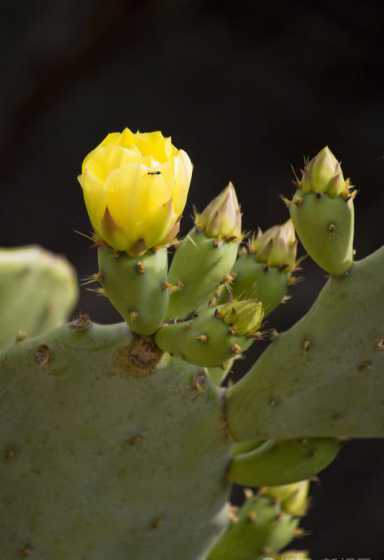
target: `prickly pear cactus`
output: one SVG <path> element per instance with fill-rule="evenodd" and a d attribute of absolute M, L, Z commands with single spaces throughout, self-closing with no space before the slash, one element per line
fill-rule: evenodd
<path fill-rule="evenodd" d="M 302 533 L 298 524 L 308 507 L 309 481 L 335 460 L 344 438 L 384 436 L 384 414 L 382 300 L 384 257 L 383 249 L 359 262 L 353 263 L 353 190 L 328 147 L 306 164 L 292 200 L 285 200 L 292 219 L 243 241 L 240 209 L 232 183 L 196 216 L 194 227 L 181 241 L 177 237 L 192 175 L 190 158 L 159 132 L 134 134 L 129 129 L 110 134 L 85 158 L 79 179 L 94 232 L 98 269 L 91 278 L 122 316 L 123 323 L 107 326 L 95 325 L 84 313 L 61 326 L 76 297 L 73 275 L 65 264 L 36 250 L 3 251 L 0 255 L 1 352 L 0 357 L 0 553 L 5 560 L 29 557 L 38 559 L 137 560 L 254 560 L 268 557 L 278 560 L 306 560 L 307 552 L 285 549 Z M 242 380 L 225 388 L 222 383 L 244 351 L 265 336 L 262 319 L 285 300 L 299 264 L 295 231 L 309 255 L 331 276 L 311 310 L 285 334 L 273 333 L 270 346 Z M 237 508 L 228 504 L 232 482 L 246 487 L 244 504 Z M 170 263 L 168 247 L 175 249 Z"/>

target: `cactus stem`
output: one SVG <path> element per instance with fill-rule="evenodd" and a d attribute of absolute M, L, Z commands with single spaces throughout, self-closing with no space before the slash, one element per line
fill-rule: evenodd
<path fill-rule="evenodd" d="M 46 367 L 50 362 L 52 359 L 52 354 L 48 346 L 44 344 L 41 344 L 37 349 L 34 355 L 34 359 L 37 364 L 38 365 L 42 367 Z"/>
<path fill-rule="evenodd" d="M 212 243 L 215 248 L 220 248 L 222 246 L 223 242 L 222 240 L 218 239 L 214 239 Z"/>
<path fill-rule="evenodd" d="M 138 261 L 135 266 L 138 274 L 144 274 L 145 269 L 144 264 L 142 261 Z"/>

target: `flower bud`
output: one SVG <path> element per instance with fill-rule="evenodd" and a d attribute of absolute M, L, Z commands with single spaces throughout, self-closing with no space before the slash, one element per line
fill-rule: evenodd
<path fill-rule="evenodd" d="M 284 552 L 275 559 L 277 560 L 310 560 L 310 558 L 307 551 L 306 551 L 289 550 Z"/>
<path fill-rule="evenodd" d="M 249 244 L 249 252 L 254 254 L 257 261 L 264 263 L 268 266 L 278 268 L 283 267 L 291 272 L 296 268 L 297 243 L 294 226 L 291 220 L 289 220 L 283 224 L 274 226 L 264 232 L 259 229 L 257 235 L 252 238 Z"/>
<path fill-rule="evenodd" d="M 115 250 L 124 251 L 133 256 L 145 253 L 149 248 L 163 246 L 170 242 L 177 233 L 177 226 L 186 203 L 192 172 L 192 164 L 186 152 L 177 149 L 172 143 L 170 138 L 165 138 L 160 131 L 145 133 L 132 133 L 128 128 L 121 133 L 111 133 L 92 151 L 85 158 L 82 167 L 82 173 L 78 178 L 81 185 L 89 217 L 97 237 Z"/>
<path fill-rule="evenodd" d="M 217 309 L 218 316 L 229 326 L 230 326 L 235 335 L 242 336 L 251 336 L 257 333 L 260 328 L 264 315 L 262 303 L 256 300 L 247 299 L 249 300 L 235 301 L 220 305 Z"/>
<path fill-rule="evenodd" d="M 312 159 L 305 165 L 301 178 L 298 182 L 298 188 L 305 192 L 327 193 L 330 197 L 335 197 L 340 195 L 346 198 L 350 195 L 351 186 L 349 180 L 344 180 L 343 172 L 339 163 L 327 145 Z"/>
<path fill-rule="evenodd" d="M 288 514 L 299 517 L 303 516 L 306 514 L 309 504 L 309 500 L 308 495 L 310 487 L 310 480 L 303 480 L 303 481 L 291 484 L 279 486 L 263 487 L 261 490 L 261 494 L 272 498 L 278 501 L 281 505 L 283 511 Z"/>
<path fill-rule="evenodd" d="M 198 229 L 204 232 L 207 237 L 218 239 L 241 239 L 241 213 L 235 190 L 231 181 L 227 186 L 217 197 L 212 200 L 201 214 L 196 213 L 195 218 L 195 224 Z"/>

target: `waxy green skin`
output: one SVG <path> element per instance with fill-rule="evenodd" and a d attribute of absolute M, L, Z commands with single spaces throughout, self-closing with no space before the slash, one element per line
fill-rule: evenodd
<path fill-rule="evenodd" d="M 354 211 L 353 196 L 346 200 L 341 196 L 331 197 L 325 193 L 305 193 L 299 190 L 289 204 L 289 211 L 298 236 L 306 251 L 315 262 L 331 275 L 338 276 L 348 271 L 352 265 L 353 261 L 354 217 Z"/>
<path fill-rule="evenodd" d="M 384 332 L 383 328 L 384 300 L 382 296 L 384 287 L 384 247 L 366 258 L 355 263 L 348 274 L 329 279 L 312 307 L 304 317 L 290 329 L 276 338 L 255 364 L 249 373 L 229 390 L 227 398 L 228 421 L 231 433 L 237 439 L 284 439 L 320 437 L 363 438 L 384 436 Z"/>
<path fill-rule="evenodd" d="M 193 229 L 183 240 L 178 247 L 171 264 L 168 279 L 174 285 L 180 284 L 181 288 L 171 294 L 170 303 L 167 314 L 167 319 L 182 318 L 194 311 L 202 305 L 206 304 L 224 278 L 231 270 L 235 262 L 240 241 L 220 241 L 209 238 L 203 233 Z"/>
<path fill-rule="evenodd" d="M 152 372 L 142 371 L 146 353 L 130 352 L 135 340 L 125 325 L 101 326 L 89 323 L 88 327 L 64 326 L 49 335 L 22 342 L 2 355 L 0 365 L 0 512 L 2 557 L 8 560 L 19 557 L 24 546 L 30 546 L 39 560 L 66 560 L 74 558 L 125 560 L 130 557 L 139 560 L 153 558 L 154 550 L 159 560 L 174 558 L 203 559 L 208 548 L 216 540 L 226 523 L 225 506 L 231 488 L 225 474 L 229 459 L 230 442 L 225 429 L 221 391 L 212 386 L 202 369 L 164 355 Z"/>
<path fill-rule="evenodd" d="M 278 502 L 263 496 L 254 496 L 248 498 L 240 510 L 236 521 L 231 521 L 225 533 L 209 555 L 207 560 L 248 560 L 269 554 L 268 558 L 287 546 L 294 539 L 299 523 L 299 519 L 285 513 Z"/>
<path fill-rule="evenodd" d="M 275 267 L 270 267 L 263 263 L 258 262 L 252 253 L 240 255 L 233 268 L 234 279 L 231 284 L 230 291 L 224 291 L 223 294 L 226 300 L 230 292 L 234 298 L 251 297 L 257 299 L 263 303 L 264 310 L 266 315 L 272 312 L 277 306 L 281 304 L 288 291 L 290 273 L 286 270 Z"/>
<path fill-rule="evenodd" d="M 103 247 L 99 248 L 100 277 L 107 296 L 130 325 L 99 326 L 82 317 L 68 325 L 49 330 L 64 319 L 75 299 L 66 292 L 70 283 L 67 275 L 59 313 L 52 323 L 41 320 L 62 277 L 45 284 L 46 274 L 0 266 L 2 340 L 0 359 L 0 557 L 9 560 L 30 556 L 43 560 L 128 560 L 173 560 L 245 560 L 278 554 L 295 536 L 298 521 L 269 496 L 248 496 L 236 522 L 230 519 L 226 505 L 231 483 L 279 485 L 315 474 L 336 457 L 340 438 L 384 437 L 384 248 L 353 265 L 353 201 L 321 194 L 306 193 L 301 204 L 291 203 L 290 210 L 299 235 L 311 258 L 332 275 L 309 312 L 290 330 L 277 336 L 242 380 L 226 389 L 218 387 L 233 359 L 253 341 L 236 337 L 206 304 L 234 266 L 238 242 L 216 243 L 195 230 L 179 245 L 168 274 L 165 249 L 134 259 Z M 256 287 L 268 290 L 277 304 L 284 291 L 265 274 Z M 30 338 L 14 342 L 18 329 L 29 330 Z M 200 314 L 191 320 L 182 320 L 196 310 Z"/>
<path fill-rule="evenodd" d="M 129 325 L 133 332 L 143 335 L 151 335 L 158 329 L 166 314 L 169 301 L 169 292 L 166 286 L 168 266 L 167 249 L 152 251 L 140 257 L 132 257 L 124 253 L 118 253 L 104 245 L 98 249 L 98 259 L 100 280 L 106 294 L 112 303 Z"/>
<path fill-rule="evenodd" d="M 30 246 L 16 249 L 0 249 L 0 349 L 12 344 L 17 337 L 38 335 L 48 331 L 65 321 L 75 305 L 78 293 L 77 281 L 73 269 L 65 259 L 51 254 L 36 246 Z"/>

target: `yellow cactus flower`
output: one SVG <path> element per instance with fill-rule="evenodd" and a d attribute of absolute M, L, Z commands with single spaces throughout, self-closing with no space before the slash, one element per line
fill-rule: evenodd
<path fill-rule="evenodd" d="M 100 144 L 85 157 L 82 166 L 82 172 L 78 179 L 82 188 L 88 214 L 96 235 L 114 249 L 133 255 L 141 254 L 150 248 L 167 244 L 177 235 L 180 218 L 185 206 L 191 179 L 193 166 L 186 152 L 178 149 L 173 145 L 170 137 L 164 137 L 160 131 L 144 133 L 134 133 L 127 128 L 121 132 L 110 133 Z"/>

